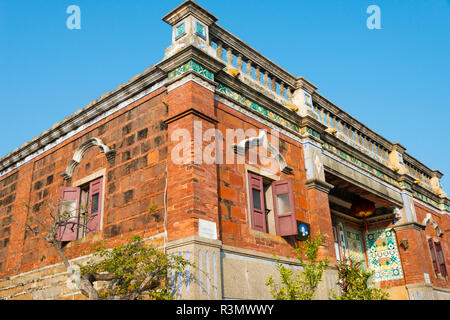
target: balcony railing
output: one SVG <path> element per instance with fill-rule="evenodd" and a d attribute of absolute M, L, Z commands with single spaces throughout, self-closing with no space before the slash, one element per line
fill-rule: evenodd
<path fill-rule="evenodd" d="M 259 91 L 284 105 L 292 104 L 292 97 L 297 89 L 300 77 L 296 77 L 273 62 L 216 23 L 210 26 L 209 32 L 212 46 L 216 49 L 217 57 L 225 62 L 228 69 L 235 69 L 239 71 L 240 79 L 250 84 Z M 313 100 L 313 109 L 318 116 L 319 121 L 328 127 L 335 129 L 335 136 L 342 141 L 389 168 L 393 169 L 389 159 L 389 154 L 393 148 L 393 144 L 389 141 L 363 124 L 315 91 L 312 96 Z M 409 174 L 413 177 L 420 180 L 419 184 L 431 191 L 430 181 L 433 171 L 411 156 L 405 153 L 404 161 Z"/>

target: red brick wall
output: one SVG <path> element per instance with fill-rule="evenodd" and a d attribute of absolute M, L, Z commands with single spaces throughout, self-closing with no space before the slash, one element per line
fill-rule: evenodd
<path fill-rule="evenodd" d="M 165 102 L 166 92 L 164 87 L 144 97 L 55 147 L 49 151 L 23 165 L 7 176 L 0 178 L 0 277 L 15 274 L 60 261 L 53 249 L 42 239 L 25 230 L 20 224 L 12 222 L 11 218 L 20 223 L 25 222 L 28 214 L 24 203 L 28 204 L 31 212 L 42 220 L 49 217 L 49 205 L 54 207 L 59 197 L 61 188 L 102 169 L 106 169 L 104 198 L 103 229 L 96 234 L 69 244 L 66 251 L 69 259 L 86 253 L 94 241 L 104 238 L 111 243 L 123 235 L 139 233 L 144 236 L 149 236 L 163 231 L 164 174 L 168 156 L 167 127 L 163 121 L 168 111 Z M 85 153 L 81 163 L 75 168 L 71 181 L 64 181 L 61 176 L 77 148 L 88 139 L 93 137 L 100 138 L 109 147 L 116 150 L 116 157 L 110 164 L 98 147 L 92 147 Z M 148 209 L 154 204 L 154 212 Z"/>
<path fill-rule="evenodd" d="M 191 140 L 191 154 L 185 156 L 188 160 L 188 164 L 178 164 L 173 161 L 169 161 L 168 174 L 168 206 L 167 210 L 168 240 L 170 241 L 198 234 L 198 219 L 203 219 L 218 224 L 217 179 L 217 168 L 215 164 L 206 164 L 198 155 L 202 156 L 202 149 L 211 142 L 204 141 L 195 144 L 194 139 L 195 131 L 203 135 L 204 131 L 215 128 L 214 107 L 214 93 L 196 83 L 191 81 L 169 92 L 168 96 L 169 106 L 168 132 L 170 139 L 175 131 L 179 129 L 187 130 Z M 171 155 L 174 148 L 180 141 L 169 141 L 169 155 Z"/>
<path fill-rule="evenodd" d="M 294 242 L 279 236 L 252 230 L 249 219 L 247 191 L 244 164 L 225 164 L 219 165 L 218 171 L 219 187 L 219 200 L 220 236 L 223 244 L 273 254 L 289 256 L 294 256 L 292 251 Z M 310 222 L 306 189 L 304 183 L 306 178 L 303 156 L 303 150 L 300 143 L 280 134 L 280 151 L 287 163 L 293 170 L 293 175 L 289 175 L 279 172 L 281 179 L 292 179 L 296 211 L 296 218 L 301 221 Z M 217 128 L 225 135 L 227 129 L 235 129 L 240 128 L 245 131 L 253 127 L 259 135 L 259 129 L 266 130 L 270 137 L 270 128 L 240 113 L 221 103 L 216 102 L 216 108 L 218 123 Z M 240 141 L 225 141 L 223 148 L 224 160 L 231 149 L 231 145 Z M 263 168 L 259 160 L 257 164 L 251 164 L 256 167 Z M 247 153 L 258 152 L 256 148 Z M 249 155 L 244 163 L 249 163 Z"/>
<path fill-rule="evenodd" d="M 433 268 L 429 246 L 427 240 L 428 236 L 436 240 L 440 241 L 446 259 L 447 273 L 450 265 L 450 247 L 448 235 L 449 229 L 449 222 L 450 220 L 448 215 L 442 215 L 418 203 L 415 203 L 415 209 L 418 222 L 422 223 L 428 213 L 432 215 L 433 220 L 437 223 L 442 232 L 444 233 L 442 237 L 439 237 L 431 222 L 426 225 L 425 232 L 421 232 L 421 240 L 423 243 L 423 259 L 420 259 L 425 266 L 427 274 L 428 273 L 433 284 L 440 287 L 450 288 L 450 284 L 448 280 L 447 281 L 441 278 L 437 278 Z"/>
<path fill-rule="evenodd" d="M 315 189 L 308 189 L 307 192 L 307 197 L 309 201 L 309 210 L 311 217 L 311 233 L 314 235 L 320 233 L 324 236 L 324 244 L 319 252 L 321 258 L 329 257 L 330 263 L 336 263 L 337 261 L 335 252 L 334 247 L 334 239 L 332 227 L 332 221 L 330 213 L 329 203 L 328 199 L 328 195 L 322 191 Z"/>

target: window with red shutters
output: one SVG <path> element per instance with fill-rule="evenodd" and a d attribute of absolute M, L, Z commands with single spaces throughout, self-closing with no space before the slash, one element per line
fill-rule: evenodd
<path fill-rule="evenodd" d="M 447 272 L 444 254 L 443 253 L 442 246 L 440 242 L 436 242 L 435 245 L 436 257 L 437 263 L 439 267 L 439 270 L 442 276 L 445 277 L 447 276 Z"/>
<path fill-rule="evenodd" d="M 437 261 L 437 257 L 434 240 L 431 238 L 429 238 L 428 241 L 429 246 L 430 250 L 430 252 L 432 260 L 433 267 L 436 274 L 439 273 L 439 266 Z"/>
<path fill-rule="evenodd" d="M 100 228 L 100 222 L 102 207 L 102 195 L 103 177 L 95 180 L 91 182 L 89 188 L 88 213 L 87 230 L 87 234 L 98 231 Z"/>
<path fill-rule="evenodd" d="M 273 181 L 272 186 L 273 203 L 275 214 L 275 218 L 276 234 L 282 236 L 286 236 L 295 235 L 298 233 L 296 220 L 294 198 L 291 180 L 282 180 L 278 181 Z"/>
<path fill-rule="evenodd" d="M 58 241 L 72 241 L 77 239 L 78 228 L 79 208 L 79 204 L 81 189 L 77 187 L 66 187 L 61 189 L 61 199 L 59 207 L 59 220 L 61 223 L 59 227 L 58 234 Z"/>
<path fill-rule="evenodd" d="M 79 187 L 68 187 L 62 188 L 60 209 L 60 213 L 66 222 L 65 224 L 61 226 L 58 232 L 58 240 L 64 242 L 69 241 L 73 241 L 77 239 L 82 238 L 89 234 L 100 230 L 101 215 L 102 211 L 103 187 L 103 177 L 99 178 Z"/>
<path fill-rule="evenodd" d="M 250 204 L 252 227 L 254 229 L 263 232 L 267 232 L 267 226 L 265 209 L 264 192 L 263 179 L 261 176 L 248 172 L 249 184 L 249 192 Z"/>

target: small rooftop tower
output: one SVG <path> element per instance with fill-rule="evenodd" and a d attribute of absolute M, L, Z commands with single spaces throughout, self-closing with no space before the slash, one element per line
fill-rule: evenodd
<path fill-rule="evenodd" d="M 218 20 L 216 17 L 193 1 L 187 0 L 162 18 L 162 20 L 172 26 L 172 45 L 166 49 L 164 58 L 166 59 L 187 46 L 192 45 L 215 57 L 216 53 L 213 47 L 211 46 L 209 36 L 209 27 Z"/>

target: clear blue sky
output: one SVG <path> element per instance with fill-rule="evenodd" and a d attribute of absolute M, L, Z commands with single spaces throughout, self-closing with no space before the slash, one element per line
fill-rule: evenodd
<path fill-rule="evenodd" d="M 406 147 L 408 152 L 431 168 L 444 172 L 443 186 L 450 195 L 450 0 L 417 1 L 411 0 L 373 0 L 369 1 L 319 0 L 274 1 L 254 0 L 226 1 L 198 0 L 197 2 L 219 18 L 218 23 L 224 27 L 294 75 L 303 76 L 318 86 L 319 92 L 371 128 L 393 142 L 397 141 Z M 165 48 L 171 44 L 171 29 L 160 19 L 183 1 L 159 0 L 44 0 L 0 0 L 0 157 L 20 146 L 75 111 L 162 59 Z M 373 3 L 381 8 L 381 30 L 370 30 L 366 27 L 367 7 Z M 67 7 L 74 4 L 81 8 L 81 30 L 70 30 L 66 28 Z"/>

